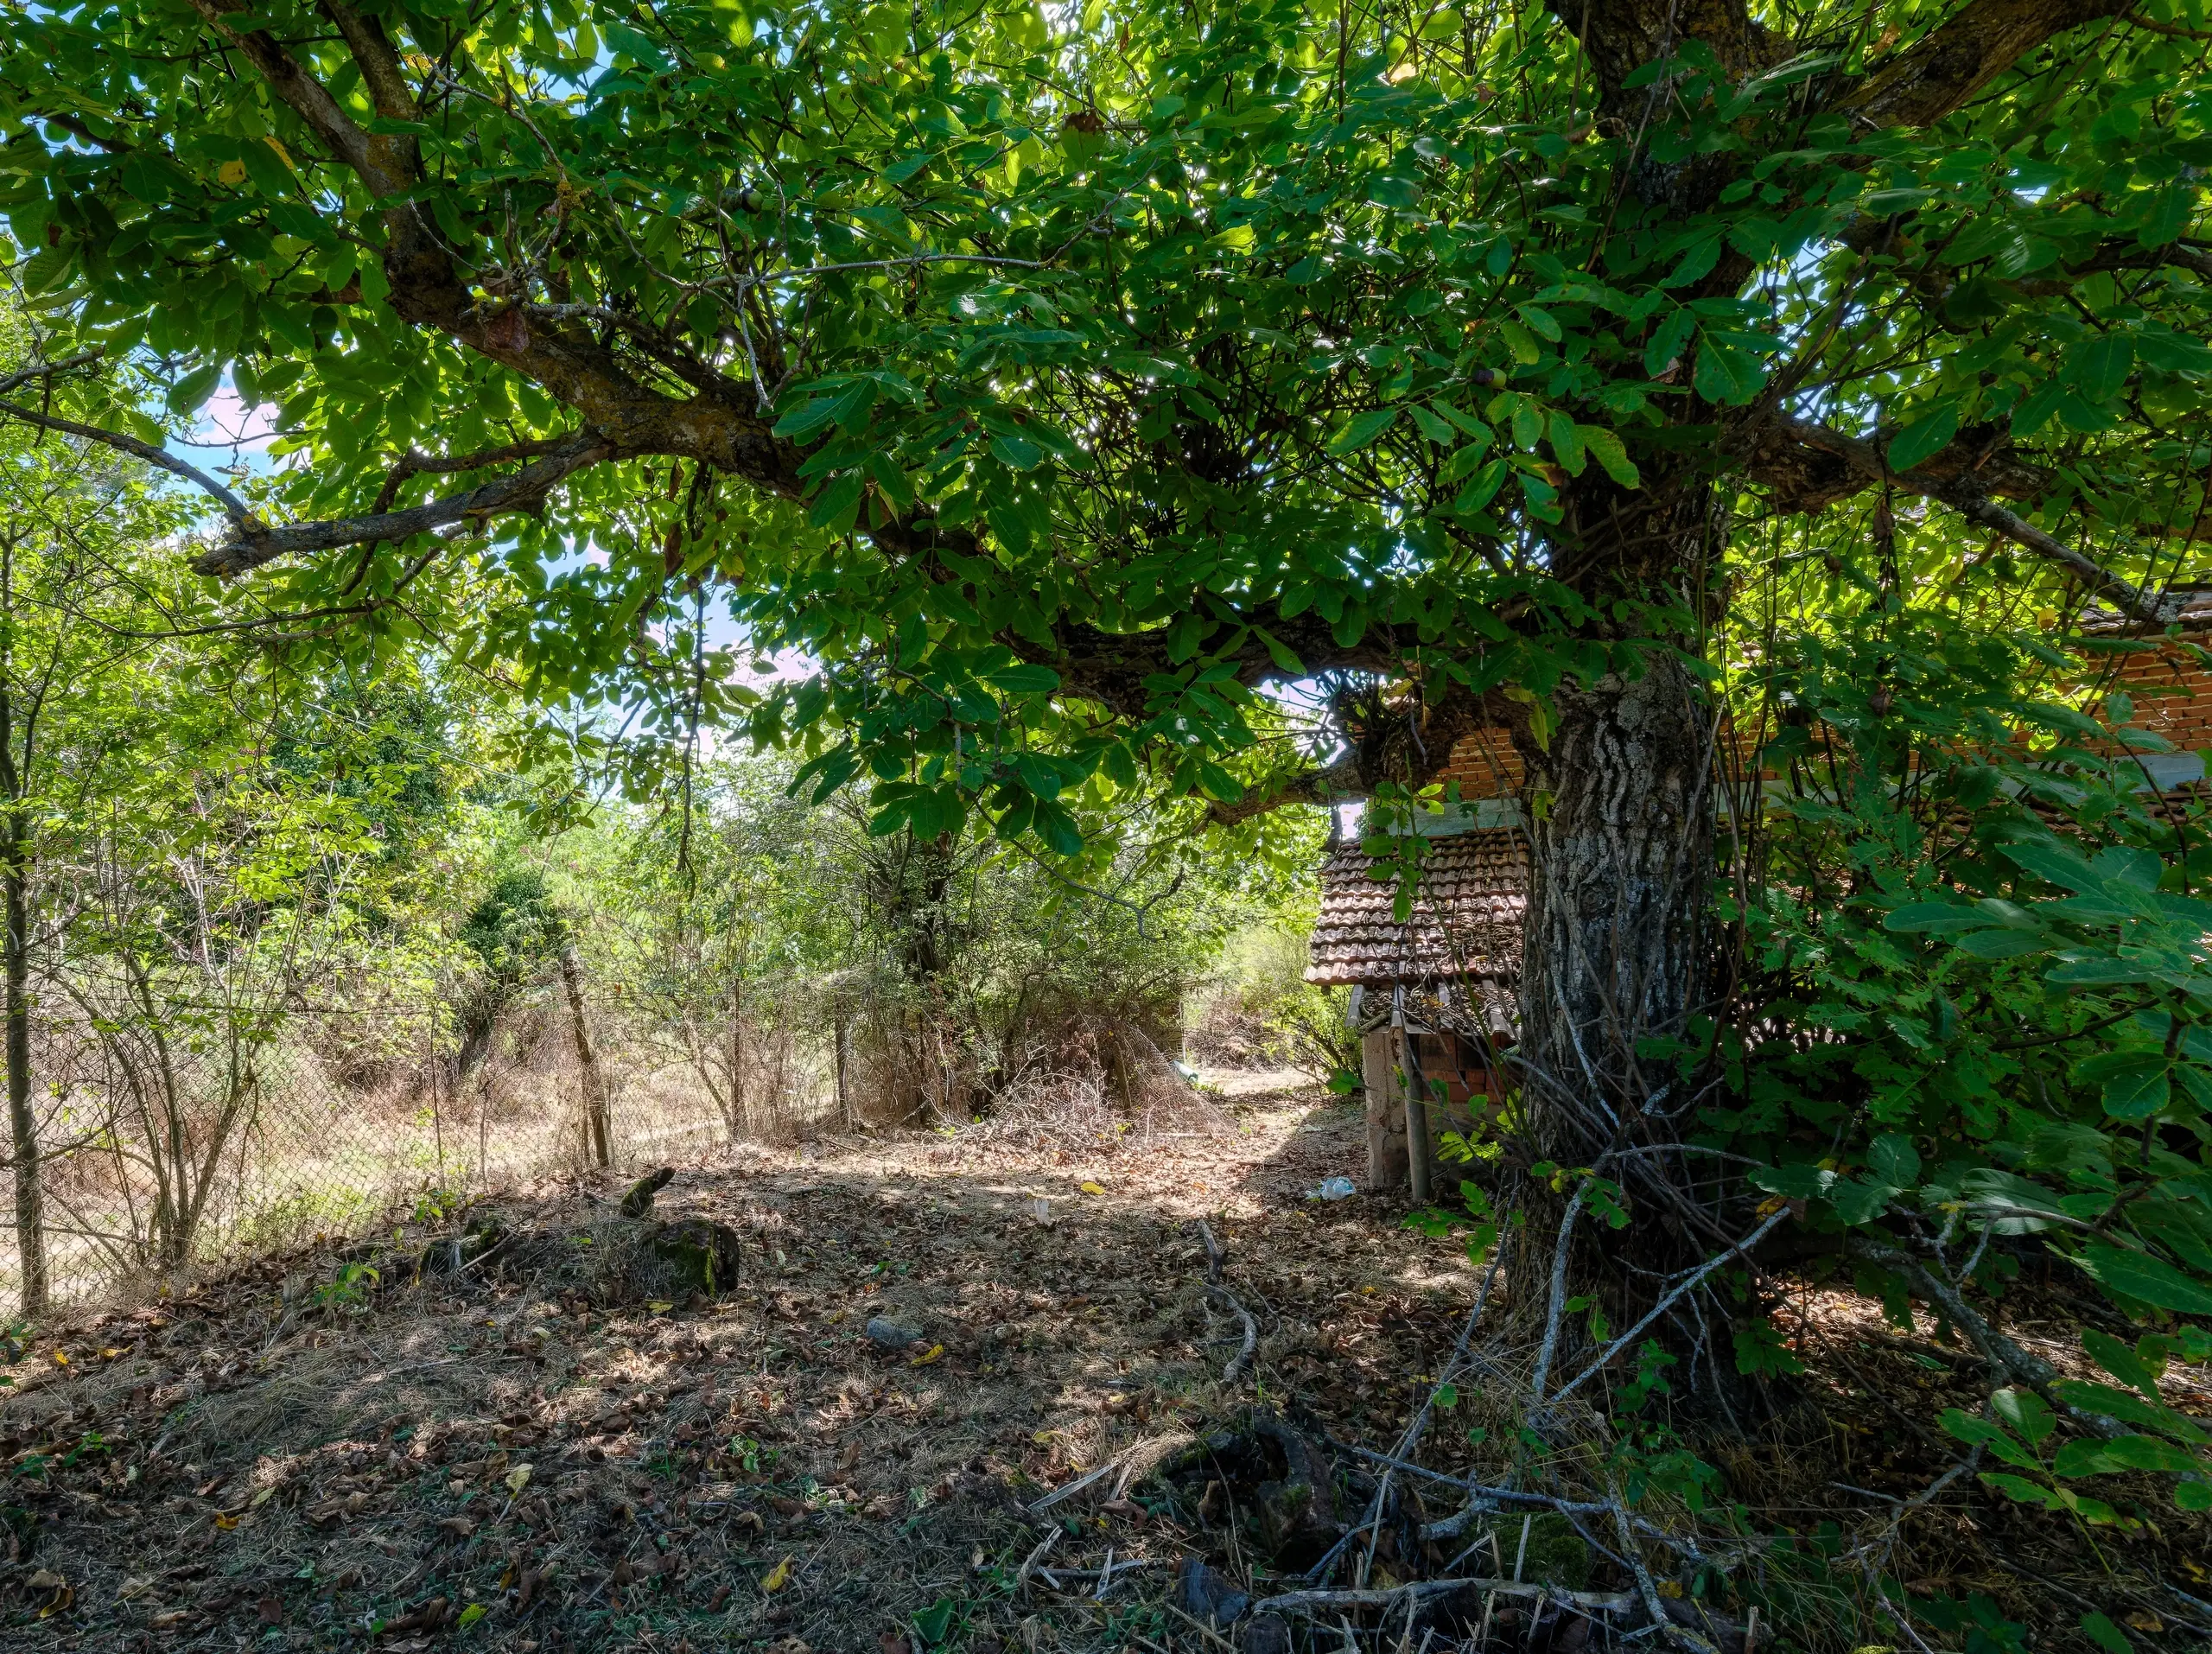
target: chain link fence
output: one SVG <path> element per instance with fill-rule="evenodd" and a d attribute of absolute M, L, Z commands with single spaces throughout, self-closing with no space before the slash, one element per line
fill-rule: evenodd
<path fill-rule="evenodd" d="M 802 983 L 756 987 L 745 1017 L 686 1018 L 681 1027 L 626 1013 L 613 995 L 598 1001 L 570 959 L 500 1012 L 494 1025 L 460 1052 L 441 1006 L 294 1008 L 243 1038 L 220 1023 L 129 1023 L 61 994 L 42 1005 L 33 1030 L 38 1202 L 49 1301 L 58 1304 L 128 1295 L 230 1257 L 287 1250 L 320 1237 L 359 1234 L 404 1215 L 566 1170 L 685 1160 L 741 1139 L 787 1142 L 842 1114 L 839 1019 Z M 15 1221 L 0 1237 L 0 1307 L 23 1302 L 23 1254 Z"/>

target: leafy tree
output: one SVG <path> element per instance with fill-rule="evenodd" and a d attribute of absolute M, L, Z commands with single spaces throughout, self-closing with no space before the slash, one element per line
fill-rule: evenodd
<path fill-rule="evenodd" d="M 41 958 L 79 913 L 69 884 L 74 855 L 97 830 L 104 805 L 139 774 L 132 744 L 151 722 L 149 646 L 118 632 L 144 609 L 135 593 L 118 593 L 118 569 L 183 525 L 177 503 L 148 490 L 142 474 L 104 448 L 77 440 L 45 438 L 19 425 L 0 431 L 0 903 L 5 904 L 0 976 L 4 981 L 4 1057 L 20 1303 L 26 1314 L 44 1310 L 49 1293 L 41 1143 L 32 1042 Z M 19 315 L 0 311 L 0 367 L 22 362 L 24 343 Z M 173 568 L 157 567 L 155 577 L 175 581 Z"/>
<path fill-rule="evenodd" d="M 1525 761 L 1535 861 L 1519 1052 L 1528 1146 L 1566 1180 L 1602 1163 L 1658 1225 L 1643 1263 L 1685 1263 L 1742 1232 L 1677 1145 L 1697 1090 L 1651 1052 L 1713 1047 L 1698 1017 L 1732 991 L 1732 932 L 1715 921 L 1716 638 L 1774 560 L 1865 547 L 1894 593 L 1901 519 L 2003 545 L 2056 615 L 2092 597 L 2151 624 L 2203 516 L 2205 100 L 2198 0 L 1961 0 L 1892 10 L 1710 0 L 1313 13 L 1282 0 L 1158 9 L 1090 3 L 1058 33 L 1033 5 L 429 5 L 130 0 L 7 15 L 5 204 L 28 285 L 78 347 L 154 362 L 173 410 L 197 408 L 221 382 L 279 405 L 284 468 L 260 483 L 207 476 L 162 452 L 146 415 L 50 362 L 12 417 L 103 439 L 196 480 L 226 518 L 196 567 L 246 576 L 273 614 L 446 628 L 557 692 L 633 672 L 663 735 L 740 709 L 757 738 L 803 741 L 817 788 L 868 780 L 877 827 L 935 840 L 978 811 L 1002 834 L 1084 852 L 1083 820 L 1125 794 L 1170 793 L 1239 830 L 1274 805 L 1348 794 L 1413 798 L 1469 728 L 1503 723 Z M 707 669 L 702 605 L 721 587 L 757 645 L 810 650 L 824 671 L 759 700 Z M 1264 743 L 1259 686 L 1310 675 L 1332 691 L 1344 756 L 1305 764 Z"/>

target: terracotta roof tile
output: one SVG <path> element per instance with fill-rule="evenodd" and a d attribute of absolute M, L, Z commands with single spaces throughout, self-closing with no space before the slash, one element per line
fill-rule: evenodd
<path fill-rule="evenodd" d="M 1432 840 L 1411 917 L 1402 925 L 1393 917 L 1395 883 L 1370 876 L 1373 862 L 1355 843 L 1340 847 L 1321 868 L 1322 902 L 1312 939 L 1306 980 L 1329 986 L 1427 982 L 1456 976 L 1484 976 L 1503 986 L 1518 978 L 1529 874 L 1525 840 L 1516 829 L 1489 829 Z"/>

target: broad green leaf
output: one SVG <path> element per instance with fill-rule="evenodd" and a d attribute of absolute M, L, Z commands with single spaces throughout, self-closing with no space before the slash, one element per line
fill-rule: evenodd
<path fill-rule="evenodd" d="M 1698 395 L 1708 402 L 1722 405 L 1738 405 L 1750 402 L 1764 386 L 1764 371 L 1758 357 L 1707 338 L 1700 343 L 1693 381 Z"/>
<path fill-rule="evenodd" d="M 2115 332 L 2101 334 L 2071 352 L 2066 374 L 2088 401 L 2101 403 L 2115 397 L 2125 385 L 2133 364 L 2133 346 L 2127 334 Z"/>
<path fill-rule="evenodd" d="M 2126 1123 L 2144 1120 L 2164 1109 L 2171 1096 L 2170 1067 L 2163 1058 L 2151 1056 L 2105 1080 L 2101 1102 L 2107 1116 Z"/>
<path fill-rule="evenodd" d="M 1327 448 L 1332 454 L 1342 455 L 1363 448 L 1383 435 L 1395 422 L 1402 409 L 1398 405 L 1364 411 L 1355 416 L 1342 432 L 1330 442 Z"/>
<path fill-rule="evenodd" d="M 2185 1275 L 2163 1260 L 2103 1243 L 2086 1246 L 2078 1261 L 2107 1292 L 2157 1307 L 2191 1314 L 2212 1314 L 2212 1285 Z"/>
<path fill-rule="evenodd" d="M 1001 692 L 1010 695 L 1048 694 L 1058 689 L 1062 681 L 1058 673 L 1052 668 L 1038 665 L 1017 665 L 992 670 L 984 674 L 984 681 Z"/>
<path fill-rule="evenodd" d="M 2008 929 L 1979 931 L 1955 938 L 1953 945 L 1964 952 L 1980 958 L 1994 960 L 2011 958 L 2047 951 L 2053 945 L 2051 939 L 2032 932 Z"/>
<path fill-rule="evenodd" d="M 1624 487 L 1633 488 L 1641 486 L 1641 477 L 1637 468 L 1628 458 L 1625 446 L 1617 433 L 1601 427 L 1585 425 L 1578 427 L 1579 436 L 1590 455 L 1596 459 L 1611 479 Z"/>
<path fill-rule="evenodd" d="M 1414 423 L 1427 438 L 1437 446 L 1448 448 L 1455 445 L 1459 438 L 1459 433 L 1452 424 L 1426 406 L 1414 404 L 1409 410 Z"/>
<path fill-rule="evenodd" d="M 2132 1642 L 2107 1616 L 2094 1611 L 2082 1614 L 2078 1625 L 2085 1636 L 2107 1654 L 2134 1654 Z"/>
<path fill-rule="evenodd" d="M 1955 404 L 1946 404 L 1906 424 L 1889 445 L 1887 461 L 1891 472 L 1906 473 L 1941 451 L 1955 436 L 1958 427 L 1958 409 Z"/>
<path fill-rule="evenodd" d="M 1910 903 L 1892 910 L 1884 919 L 1885 928 L 1897 932 L 1946 935 L 1981 929 L 1988 923 L 1985 915 L 1973 908 L 1949 902 Z"/>
<path fill-rule="evenodd" d="M 1867 1167 L 1876 1178 L 1901 1190 L 1912 1188 L 1918 1182 L 1923 1161 L 1910 1138 L 1891 1131 L 1877 1136 L 1868 1148 Z"/>
<path fill-rule="evenodd" d="M 1543 352 L 1535 334 L 1517 321 L 1500 317 L 1494 323 L 1499 334 L 1506 341 L 1516 361 L 1526 366 L 1532 366 L 1542 360 Z"/>

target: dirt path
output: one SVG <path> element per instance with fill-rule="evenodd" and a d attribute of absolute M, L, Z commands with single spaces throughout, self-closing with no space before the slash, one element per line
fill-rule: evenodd
<path fill-rule="evenodd" d="M 1324 1178 L 1362 1173 L 1357 1115 L 1333 1100 L 1253 1085 L 1158 1129 L 1056 1121 L 744 1151 L 679 1170 L 655 1215 L 719 1221 L 744 1237 L 739 1288 L 716 1301 L 663 1301 L 623 1273 L 618 1183 L 520 1191 L 467 1216 L 496 1218 L 516 1243 L 486 1269 L 418 1273 L 429 1228 L 409 1226 L 346 1288 L 331 1250 L 242 1270 L 173 1300 L 81 1317 L 41 1333 L 0 1396 L 0 1646 L 15 1649 L 683 1651 L 753 1647 L 780 1654 L 1249 1654 L 1167 1606 L 1172 1570 L 1195 1554 L 1244 1591 L 1281 1589 L 1367 1498 L 1357 1455 L 1317 1443 L 1389 1444 L 1430 1390 L 1476 1287 L 1460 1240 L 1406 1229 L 1395 1199 L 1307 1199 Z M 1669 1579 L 1740 1615 L 1753 1600 L 1808 1651 L 1855 1647 L 1872 1575 L 1825 1561 L 1870 1546 L 1929 1600 L 1981 1601 L 2067 1641 L 2088 1600 L 2159 1648 L 2205 1594 L 2206 1520 L 2172 1513 L 2091 1547 L 1966 1479 L 1897 1527 L 1891 1517 L 1955 1456 L 1930 1423 L 1943 1406 L 1983 1406 L 1979 1366 L 1924 1326 L 1898 1338 L 1873 1304 L 1833 1282 L 1802 1286 L 1782 1320 L 1808 1369 L 1787 1416 L 1725 1450 L 1703 1532 L 1739 1549 L 1714 1573 Z M 1423 1448 L 1432 1467 L 1471 1470 L 1516 1438 L 1517 1360 L 1507 1324 Z M 1528 1528 L 1528 1578 L 1617 1593 L 1630 1581 L 1605 1543 L 1541 1516 Z M 1456 1508 L 1448 1489 L 1424 1512 L 1416 1486 L 1376 1544 L 1370 1581 L 1436 1574 L 1452 1557 L 1411 1537 L 1420 1523 Z M 1253 1372 L 1224 1384 L 1239 1326 L 1205 1300 L 1199 1218 L 1228 1248 L 1227 1282 L 1261 1332 Z M 2054 1361 L 2078 1361 L 2063 1290 L 2005 1299 L 2009 1330 Z M 1154 1458 L 1197 1437 L 1194 1478 L 1099 1481 L 1042 1517 L 1025 1507 L 1097 1466 Z M 1493 1648 L 1580 1648 L 1570 1619 L 1497 1608 Z M 1408 1621 L 1364 1626 L 1365 1654 L 1400 1654 Z M 2203 1412 L 2202 1375 L 2175 1369 L 2171 1400 Z M 1287 1418 L 1296 1440 L 1258 1452 L 1251 1432 Z M 1572 1445 L 1543 1473 L 1589 1479 Z M 1469 1649 L 1472 1622 L 1426 1625 Z M 1517 1515 L 1493 1573 L 1520 1549 Z M 892 1348 L 883 1322 L 917 1335 Z"/>
<path fill-rule="evenodd" d="M 560 1237 L 568 1256 L 510 1279 L 411 1282 L 389 1262 L 364 1299 L 283 1321 L 286 1267 L 265 1267 L 141 1310 L 88 1317 L 37 1344 L 0 1403 L 0 1432 L 15 1472 L 0 1502 L 11 1648 L 426 1647 L 429 1638 L 512 1649 L 700 1649 L 779 1638 L 864 1651 L 909 1624 L 983 1646 L 992 1636 L 1096 1635 L 1115 1607 L 1041 1612 L 1012 1599 L 1012 1576 L 1035 1539 L 1019 1503 L 1142 1441 L 1218 1415 L 1236 1325 L 1205 1307 L 1193 1219 L 1206 1215 L 1229 1250 L 1231 1283 L 1262 1321 L 1262 1384 L 1296 1387 L 1319 1415 L 1360 1433 L 1404 1410 L 1465 1310 L 1471 1270 L 1457 1247 L 1406 1235 L 1383 1202 L 1304 1199 L 1325 1176 L 1359 1174 L 1357 1118 L 1341 1105 L 1264 1091 L 1166 1132 L 903 1136 L 744 1155 L 681 1172 L 655 1210 L 729 1223 L 748 1244 L 741 1289 L 717 1305 L 594 1304 L 588 1240 L 614 1190 L 546 1190 L 499 1203 L 503 1218 Z M 1176 1540 L 1134 1506 L 1110 1538 L 1121 1562 L 1174 1556 Z M 921 1341 L 893 1352 L 864 1330 L 872 1319 L 903 1324 Z M 293 1287 L 330 1274 L 327 1259 L 290 1260 Z"/>

